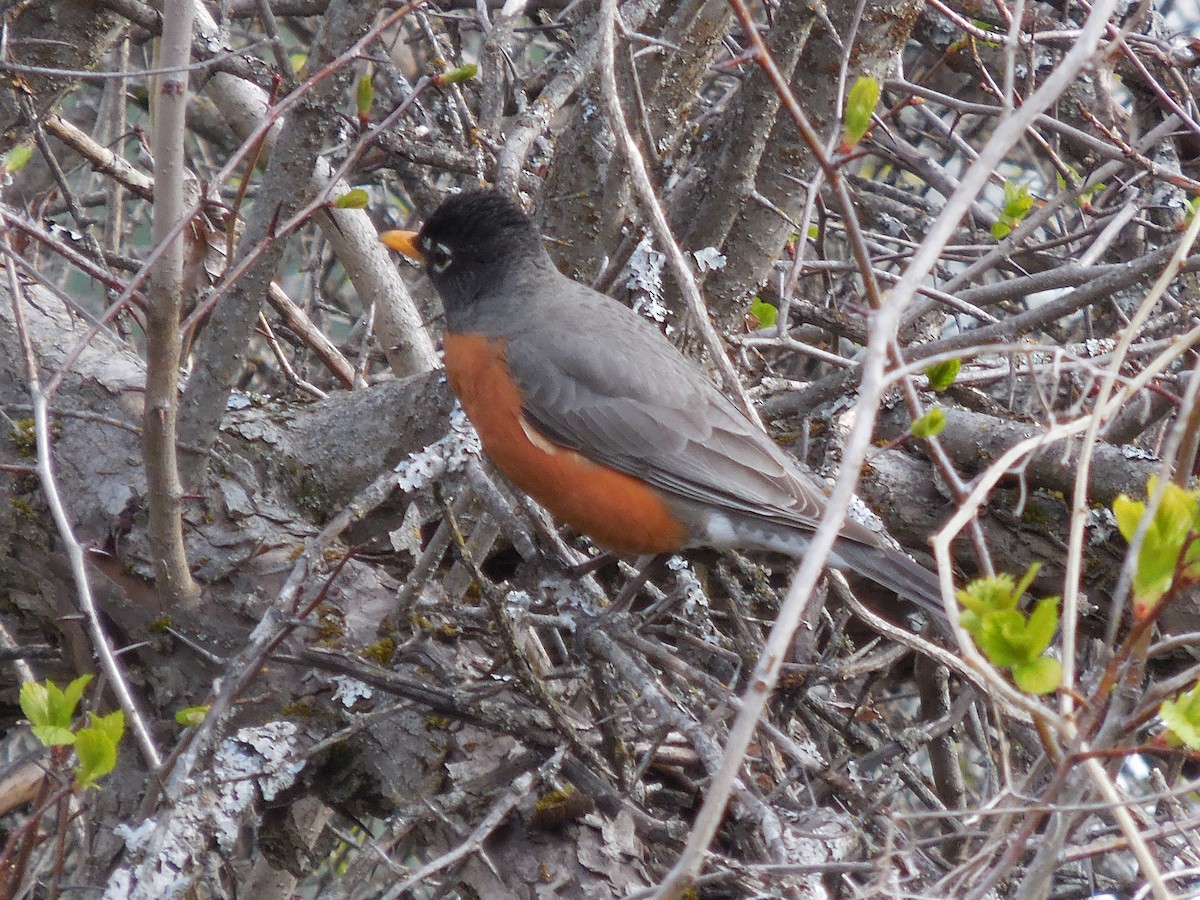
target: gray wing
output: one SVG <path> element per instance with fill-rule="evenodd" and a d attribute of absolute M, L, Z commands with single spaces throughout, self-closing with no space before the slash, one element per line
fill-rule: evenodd
<path fill-rule="evenodd" d="M 506 342 L 506 360 L 524 395 L 524 411 L 528 421 L 554 443 L 573 449 L 596 462 L 640 478 L 671 495 L 745 515 L 812 530 L 825 509 L 825 494 L 805 476 L 775 442 L 735 407 L 694 365 L 681 355 L 657 330 L 620 304 L 564 279 L 571 295 L 561 321 L 538 323 L 536 342 L 517 333 Z M 845 536 L 874 547 L 879 540 L 869 529 L 848 521 Z"/>
<path fill-rule="evenodd" d="M 773 525 L 814 531 L 826 507 L 826 495 L 768 435 L 752 422 L 654 328 L 620 304 L 564 279 L 566 299 L 561 320 L 537 322 L 535 328 L 513 330 L 505 345 L 509 370 L 524 394 L 524 413 L 529 423 L 551 441 L 578 452 L 593 461 L 641 479 L 671 496 Z M 848 518 L 833 552 L 834 565 L 848 568 L 912 600 L 929 611 L 937 623 L 943 620 L 937 576 L 889 545 L 876 532 Z"/>

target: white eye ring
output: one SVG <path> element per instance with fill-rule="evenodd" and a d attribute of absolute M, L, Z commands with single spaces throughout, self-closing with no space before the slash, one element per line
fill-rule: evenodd
<path fill-rule="evenodd" d="M 450 248 L 441 243 L 437 243 L 430 248 L 426 248 L 426 254 L 432 271 L 437 274 L 442 274 L 447 270 L 453 261 L 453 257 Z"/>

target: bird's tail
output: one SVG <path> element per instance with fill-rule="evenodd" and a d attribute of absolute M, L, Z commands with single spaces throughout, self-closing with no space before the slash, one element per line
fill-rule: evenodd
<path fill-rule="evenodd" d="M 843 568 L 868 579 L 912 602 L 933 617 L 940 626 L 947 624 L 938 576 L 902 552 L 888 548 L 866 545 L 856 541 L 843 539 L 835 543 L 830 564 L 837 568 Z"/>
<path fill-rule="evenodd" d="M 910 601 L 931 616 L 941 632 L 948 633 L 948 624 L 941 599 L 940 587 L 937 575 L 900 551 L 874 542 L 879 538 L 862 526 L 856 527 L 863 532 L 863 540 L 844 534 L 835 543 L 828 562 L 829 566 L 857 574 Z M 812 528 L 801 523 L 725 511 L 718 513 L 709 508 L 697 504 L 687 509 L 692 519 L 702 523 L 702 538 L 698 543 L 723 548 L 751 548 L 788 555 L 797 559 L 806 555 L 811 544 Z"/>

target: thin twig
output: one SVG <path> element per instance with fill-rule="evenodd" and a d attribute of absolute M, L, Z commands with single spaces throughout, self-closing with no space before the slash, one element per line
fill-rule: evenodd
<path fill-rule="evenodd" d="M 504 795 L 495 802 L 466 840 L 453 849 L 424 865 L 403 882 L 395 886 L 382 896 L 381 900 L 395 900 L 436 872 L 448 868 L 472 853 L 481 852 L 485 842 L 534 787 L 535 782 L 541 782 L 553 777 L 561 767 L 565 756 L 565 749 L 560 749 L 538 769 L 536 774 L 527 772 L 518 777 Z"/>
<path fill-rule="evenodd" d="M 601 9 L 601 43 L 599 55 L 600 75 L 610 123 L 627 163 L 638 196 L 649 217 L 652 229 L 666 255 L 677 283 L 685 299 L 693 324 L 699 331 L 705 346 L 716 367 L 726 392 L 735 398 L 751 420 L 762 426 L 761 418 L 746 392 L 714 326 L 689 265 L 673 235 L 663 207 L 657 196 L 645 161 L 627 125 L 621 105 L 615 74 L 615 28 L 617 13 L 617 0 L 606 0 Z"/>
<path fill-rule="evenodd" d="M 92 647 L 122 709 L 145 763 L 153 771 L 159 766 L 161 758 L 144 719 L 139 710 L 106 633 L 92 591 L 83 548 L 77 539 L 59 491 L 53 465 L 53 449 L 50 434 L 48 397 L 42 386 L 35 354 L 25 324 L 22 308 L 23 294 L 11 256 L 5 255 L 5 266 L 15 326 L 21 347 L 33 409 L 34 429 L 37 445 L 37 467 L 39 480 L 69 561 L 79 608 L 83 615 Z M 8 230 L 3 228 L 0 238 L 8 247 Z"/>

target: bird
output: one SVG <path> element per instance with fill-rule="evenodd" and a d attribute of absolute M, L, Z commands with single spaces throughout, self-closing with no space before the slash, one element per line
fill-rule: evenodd
<path fill-rule="evenodd" d="M 669 554 L 701 546 L 803 557 L 827 507 L 827 496 L 806 470 L 730 399 L 652 324 L 621 303 L 559 272 L 545 248 L 538 228 L 515 201 L 498 189 L 473 189 L 449 196 L 416 231 L 392 230 L 379 235 L 384 244 L 422 264 L 445 309 L 444 363 L 449 382 L 491 462 L 513 483 L 562 522 L 616 554 L 642 557 Z M 888 543 L 891 539 L 852 519 L 845 520 L 826 565 L 868 579 L 941 617 L 941 595 L 937 575 Z"/>

